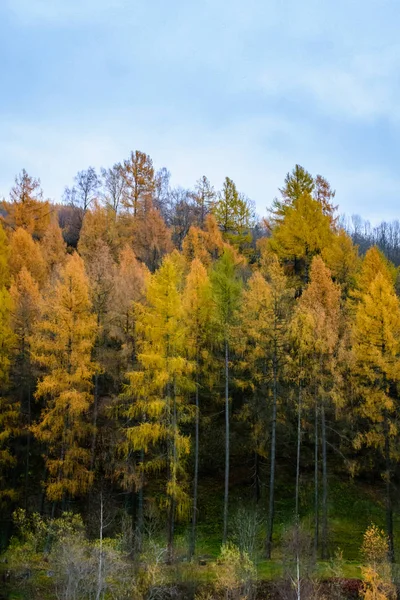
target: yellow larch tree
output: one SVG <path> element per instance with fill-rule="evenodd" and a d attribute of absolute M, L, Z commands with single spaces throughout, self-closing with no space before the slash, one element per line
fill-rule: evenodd
<path fill-rule="evenodd" d="M 10 485 L 9 472 L 17 464 L 12 447 L 12 439 L 19 430 L 19 406 L 15 399 L 8 395 L 9 389 L 9 376 L 12 354 L 15 341 L 11 325 L 12 300 L 8 288 L 10 279 L 8 269 L 9 248 L 6 235 L 0 223 L 0 508 L 4 508 L 10 500 L 15 500 L 16 491 Z"/>
<path fill-rule="evenodd" d="M 19 228 L 11 235 L 10 246 L 10 272 L 15 278 L 24 266 L 41 288 L 45 285 L 47 276 L 46 264 L 41 251 L 39 243 L 33 240 L 32 236 L 25 229 Z"/>
<path fill-rule="evenodd" d="M 15 184 L 11 190 L 9 203 L 4 202 L 5 214 L 4 221 L 14 229 L 21 227 L 36 238 L 42 237 L 50 221 L 51 209 L 49 201 L 43 201 L 43 193 L 40 184 L 40 180 L 31 176 L 23 169 L 21 173 L 15 177 Z"/>
<path fill-rule="evenodd" d="M 237 331 L 237 347 L 242 356 L 242 367 L 245 371 L 244 382 L 249 381 L 257 400 L 256 407 L 260 413 L 268 411 L 268 420 L 270 427 L 270 451 L 269 456 L 270 470 L 266 546 L 267 559 L 271 557 L 274 517 L 277 425 L 279 402 L 285 380 L 285 372 L 287 359 L 291 301 L 294 292 L 288 286 L 287 279 L 275 255 L 264 256 L 262 272 L 256 271 L 250 279 L 246 290 L 243 295 Z M 264 431 L 266 424 L 259 423 L 259 416 L 256 420 L 254 431 L 256 435 L 256 451 L 265 456 L 267 441 Z M 259 402 L 260 398 L 262 403 L 260 409 Z"/>
<path fill-rule="evenodd" d="M 69 256 L 51 296 L 46 299 L 43 314 L 36 326 L 31 340 L 32 358 L 45 373 L 39 378 L 35 397 L 43 403 L 42 411 L 38 422 L 31 428 L 35 436 L 43 445 L 45 460 L 48 472 L 46 483 L 46 491 L 48 499 L 54 501 L 66 501 L 72 497 L 85 494 L 91 486 L 93 475 L 90 469 L 90 451 L 88 447 L 88 439 L 92 430 L 89 419 L 89 410 L 93 401 L 92 384 L 95 367 L 91 357 L 96 336 L 96 320 L 93 314 L 89 293 L 89 286 L 82 259 L 76 253 Z"/>
<path fill-rule="evenodd" d="M 143 460 L 139 468 L 146 471 L 166 470 L 166 479 L 163 494 L 167 517 L 168 558 L 172 559 L 173 550 L 175 517 L 187 516 L 190 504 L 186 481 L 185 458 L 190 450 L 190 438 L 182 432 L 181 425 L 191 414 L 188 396 L 195 389 L 192 377 L 193 362 L 186 358 L 186 342 L 182 319 L 183 315 L 180 277 L 173 258 L 167 256 L 160 267 L 150 279 L 146 292 L 146 301 L 144 305 L 136 305 L 136 325 L 139 336 L 137 357 L 138 361 L 138 369 L 127 373 L 128 381 L 124 396 L 133 399 L 126 416 L 137 420 L 126 429 L 127 443 L 127 455 L 130 448 L 136 451 L 142 451 Z"/>
<path fill-rule="evenodd" d="M 360 401 L 359 412 L 367 424 L 365 430 L 358 432 L 355 441 L 356 448 L 365 445 L 377 449 L 381 454 L 385 462 L 386 506 L 386 521 L 390 559 L 394 561 L 394 547 L 392 493 L 392 480 L 393 460 L 398 458 L 399 452 L 397 445 L 398 419 L 398 392 L 400 381 L 400 305 L 392 283 L 384 272 L 379 271 L 362 294 L 356 309 L 352 332 L 353 353 L 354 357 L 353 370 L 356 388 Z"/>
<path fill-rule="evenodd" d="M 187 350 L 189 359 L 194 362 L 195 368 L 194 372 L 195 386 L 195 436 L 192 523 L 191 537 L 189 547 L 189 555 L 193 556 L 195 551 L 198 501 L 199 442 L 200 412 L 200 401 L 204 387 L 210 388 L 212 379 L 211 348 L 212 314 L 213 309 L 211 283 L 205 267 L 199 259 L 194 259 L 191 264 L 183 294 L 183 319 L 187 344 Z"/>
<path fill-rule="evenodd" d="M 47 278 L 52 285 L 56 278 L 58 269 L 65 263 L 66 257 L 66 244 L 63 238 L 62 231 L 56 219 L 53 218 L 46 230 L 40 244 L 42 255 L 46 264 L 47 272 Z"/>
<path fill-rule="evenodd" d="M 321 257 L 316 256 L 311 265 L 310 282 L 299 301 L 299 308 L 306 316 L 307 321 L 311 329 L 309 336 L 313 339 L 310 349 L 312 353 L 312 375 L 315 397 L 315 532 L 315 543 L 318 547 L 318 514 L 319 510 L 318 487 L 318 421 L 321 420 L 322 472 L 322 557 L 326 560 L 328 552 L 327 546 L 328 540 L 328 497 L 327 459 L 326 413 L 338 402 L 337 393 L 337 379 L 339 375 L 337 360 L 340 328 L 340 305 L 341 291 L 339 286 L 332 281 L 331 273 L 324 263 Z"/>
<path fill-rule="evenodd" d="M 15 340 L 12 357 L 11 374 L 14 392 L 18 398 L 21 416 L 21 425 L 23 429 L 25 450 L 25 508 L 27 507 L 28 495 L 31 443 L 32 400 L 36 382 L 34 369 L 31 362 L 30 345 L 31 336 L 36 323 L 40 316 L 42 308 L 42 297 L 37 283 L 26 268 L 22 268 L 13 281 L 10 290 L 12 301 L 11 322 Z"/>

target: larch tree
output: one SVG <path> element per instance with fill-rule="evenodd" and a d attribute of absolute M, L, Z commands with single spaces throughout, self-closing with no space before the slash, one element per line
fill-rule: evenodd
<path fill-rule="evenodd" d="M 63 238 L 62 231 L 58 223 L 54 218 L 46 229 L 46 230 L 40 244 L 41 252 L 47 268 L 47 280 L 53 284 L 57 276 L 57 272 L 61 266 L 65 263 L 66 257 L 66 244 Z"/>
<path fill-rule="evenodd" d="M 360 399 L 359 412 L 368 424 L 364 431 L 357 432 L 355 444 L 358 449 L 363 445 L 377 449 L 381 454 L 385 464 L 386 508 L 386 524 L 389 543 L 389 559 L 394 562 L 394 542 L 392 496 L 392 481 L 393 459 L 400 456 L 396 441 L 398 426 L 398 391 L 400 380 L 400 306 L 393 285 L 385 274 L 378 271 L 375 277 L 361 295 L 360 301 L 357 307 L 352 331 L 354 360 L 354 376 L 356 380 L 356 389 Z"/>
<path fill-rule="evenodd" d="M 12 300 L 11 321 L 15 341 L 12 358 L 11 375 L 14 391 L 18 397 L 22 420 L 21 424 L 24 429 L 25 445 L 25 508 L 27 508 L 28 496 L 31 443 L 32 405 L 32 399 L 36 383 L 36 374 L 31 363 L 31 350 L 30 341 L 36 323 L 40 316 L 42 305 L 42 297 L 37 283 L 26 268 L 24 266 L 13 281 L 10 291 Z"/>
<path fill-rule="evenodd" d="M 137 150 L 131 152 L 130 157 L 124 161 L 121 171 L 125 184 L 124 194 L 122 198 L 122 203 L 125 208 L 133 213 L 133 216 L 136 217 L 141 208 L 145 208 L 146 201 L 152 198 L 155 191 L 155 177 L 152 159 L 146 154 Z"/>
<path fill-rule="evenodd" d="M 76 253 L 69 256 L 51 297 L 47 299 L 41 319 L 37 323 L 31 340 L 32 358 L 44 372 L 38 382 L 35 397 L 44 403 L 39 420 L 32 428 L 35 437 L 43 444 L 45 460 L 48 472 L 46 483 L 47 498 L 53 502 L 62 501 L 64 505 L 70 498 L 87 493 L 92 483 L 93 475 L 90 469 L 90 451 L 88 445 L 92 428 L 89 419 L 90 407 L 93 401 L 92 383 L 95 366 L 91 357 L 96 336 L 96 320 L 93 314 L 89 293 L 89 286 L 82 259 Z"/>
<path fill-rule="evenodd" d="M 213 187 L 207 177 L 203 175 L 196 183 L 195 187 L 194 198 L 200 210 L 199 221 L 200 226 L 203 228 L 206 216 L 213 207 L 213 205 L 216 199 L 216 193 Z"/>
<path fill-rule="evenodd" d="M 276 257 L 273 255 L 264 261 L 263 272 L 255 272 L 249 281 L 248 288 L 244 293 L 240 312 L 238 332 L 239 337 L 238 346 L 243 345 L 243 359 L 250 385 L 255 387 L 255 392 L 258 398 L 261 394 L 263 404 L 268 407 L 270 428 L 270 468 L 266 548 L 267 559 L 271 557 L 274 516 L 277 431 L 277 420 L 279 401 L 285 381 L 285 372 L 288 348 L 289 314 L 293 292 L 288 288 L 287 279 Z M 266 427 L 256 423 L 256 431 L 259 435 Z M 265 448 L 265 441 L 256 440 L 257 446 L 261 444 L 261 448 Z"/>
<path fill-rule="evenodd" d="M 322 558 L 326 560 L 328 553 L 328 495 L 326 413 L 334 404 L 336 399 L 338 370 L 337 365 L 337 356 L 340 326 L 340 305 L 341 291 L 339 286 L 332 281 L 330 270 L 326 266 L 321 258 L 316 256 L 311 265 L 310 282 L 299 301 L 300 308 L 309 318 L 310 331 L 313 341 L 310 349 L 313 355 L 313 366 L 312 371 L 315 394 L 315 487 L 316 495 L 315 518 L 315 542 L 317 548 L 318 542 L 318 513 L 319 504 L 317 492 L 318 488 L 318 421 L 321 420 L 322 472 Z"/>
<path fill-rule="evenodd" d="M 303 193 L 298 197 L 285 209 L 283 217 L 272 229 L 272 235 L 269 241 L 269 246 L 287 266 L 291 266 L 295 275 L 299 276 L 303 285 L 308 282 L 310 265 L 314 256 L 320 254 L 324 248 L 332 244 L 331 218 L 323 212 L 321 204 L 308 193 Z"/>
<path fill-rule="evenodd" d="M 242 284 L 238 274 L 234 251 L 230 248 L 226 248 L 222 256 L 215 264 L 211 274 L 212 290 L 215 308 L 215 324 L 217 336 L 224 353 L 224 367 L 223 371 L 225 412 L 225 473 L 224 496 L 223 535 L 223 543 L 227 541 L 228 524 L 230 457 L 230 349 L 232 341 L 232 330 L 235 323 L 241 295 Z"/>
<path fill-rule="evenodd" d="M 207 272 L 200 260 L 194 259 L 191 265 L 183 295 L 183 319 L 187 340 L 187 349 L 189 358 L 195 365 L 194 375 L 195 381 L 195 437 L 194 460 L 193 496 L 191 537 L 189 547 L 189 557 L 193 556 L 195 552 L 198 503 L 198 483 L 200 434 L 199 430 L 200 422 L 200 408 L 201 390 L 205 388 L 205 383 L 210 381 L 212 371 L 210 362 L 211 356 L 210 348 L 211 342 L 212 311 L 213 307 L 212 301 L 211 284 Z"/>
<path fill-rule="evenodd" d="M 136 306 L 136 326 L 139 334 L 138 369 L 127 373 L 128 383 L 124 394 L 125 398 L 131 398 L 132 402 L 127 412 L 128 418 L 136 420 L 126 429 L 127 443 L 127 455 L 130 448 L 141 453 L 142 461 L 138 468 L 145 471 L 166 470 L 166 478 L 163 493 L 163 504 L 167 511 L 167 531 L 168 559 L 172 561 L 174 540 L 175 518 L 187 516 L 190 504 L 186 481 L 185 458 L 190 450 L 190 439 L 182 431 L 181 425 L 190 417 L 189 395 L 194 389 L 192 374 L 194 364 L 186 358 L 186 342 L 182 320 L 183 316 L 180 275 L 172 256 L 167 256 L 160 267 L 149 281 L 146 292 L 146 304 Z"/>
<path fill-rule="evenodd" d="M 46 264 L 42 254 L 41 247 L 39 243 L 33 240 L 32 236 L 25 229 L 19 228 L 11 235 L 10 246 L 10 272 L 13 277 L 17 276 L 24 266 L 39 285 L 42 289 L 46 282 L 47 274 Z"/>
<path fill-rule="evenodd" d="M 14 229 L 20 227 L 35 237 L 41 238 L 50 221 L 51 208 L 49 202 L 43 200 L 43 194 L 39 179 L 32 177 L 23 169 L 21 173 L 15 178 L 15 184 L 11 190 L 10 195 L 10 203 L 5 203 L 5 214 L 4 221 Z"/>
<path fill-rule="evenodd" d="M 16 460 L 12 446 L 13 437 L 19 432 L 19 406 L 15 399 L 9 395 L 9 379 L 11 360 L 15 340 L 11 325 L 12 300 L 9 291 L 9 276 L 8 267 L 9 249 L 5 232 L 0 223 L 0 508 L 4 509 L 7 504 L 16 498 L 16 493 L 11 484 L 10 471 L 16 464 Z"/>
<path fill-rule="evenodd" d="M 214 202 L 212 212 L 223 234 L 224 238 L 234 246 L 241 250 L 250 242 L 251 238 L 250 229 L 252 225 L 252 213 L 249 201 L 243 195 L 239 193 L 234 182 L 227 176 L 223 185 L 223 190 L 219 195 L 218 200 Z"/>

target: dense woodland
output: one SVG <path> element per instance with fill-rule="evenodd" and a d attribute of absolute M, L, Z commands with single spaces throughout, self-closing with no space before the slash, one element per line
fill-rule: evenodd
<path fill-rule="evenodd" d="M 277 557 L 281 541 L 282 501 L 289 507 L 288 521 L 307 524 L 316 558 L 327 560 L 333 553 L 330 494 L 335 481 L 355 481 L 371 485 L 384 503 L 389 560 L 395 561 L 396 486 L 399 480 L 400 307 L 399 300 L 400 227 L 397 222 L 372 228 L 358 217 L 348 221 L 338 216 L 335 194 L 325 177 L 313 176 L 298 164 L 286 177 L 264 220 L 257 217 L 252 203 L 228 176 L 218 192 L 204 176 L 191 189 L 171 188 L 168 169 L 154 170 L 150 156 L 135 150 L 128 159 L 98 173 L 92 168 L 78 173 L 59 204 L 45 200 L 39 180 L 22 170 L 0 210 L 0 461 L 1 541 L 4 550 L 18 533 L 18 522 L 62 523 L 62 519 L 78 519 L 89 539 L 124 535 L 131 557 L 140 556 L 153 523 L 166 548 L 165 563 L 175 563 L 178 537 L 188 559 L 199 555 L 199 544 L 211 529 L 219 544 L 229 542 L 234 532 L 238 506 L 245 504 L 257 513 L 257 534 L 265 559 Z"/>

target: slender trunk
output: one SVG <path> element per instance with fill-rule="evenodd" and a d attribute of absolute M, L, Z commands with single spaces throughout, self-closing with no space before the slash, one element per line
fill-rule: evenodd
<path fill-rule="evenodd" d="M 139 555 L 142 550 L 143 531 L 144 521 L 144 474 L 142 469 L 140 476 L 140 486 L 138 492 L 138 508 L 137 512 L 136 535 L 136 551 Z M 140 460 L 143 470 L 144 456 L 144 451 L 142 448 L 140 451 Z"/>
<path fill-rule="evenodd" d="M 302 386 L 300 381 L 299 388 L 298 402 L 297 429 L 297 446 L 296 469 L 296 478 L 295 501 L 295 515 L 296 523 L 299 524 L 299 492 L 300 470 L 300 465 L 301 443 L 301 421 L 302 399 Z"/>
<path fill-rule="evenodd" d="M 225 544 L 227 540 L 228 524 L 228 512 L 229 490 L 229 477 L 230 441 L 230 428 L 229 405 L 229 351 L 228 338 L 225 341 L 225 482 L 224 505 L 223 537 L 223 543 Z"/>
<path fill-rule="evenodd" d="M 93 470 L 95 457 L 95 453 L 97 434 L 97 428 L 98 406 L 99 386 L 98 381 L 99 377 L 97 371 L 94 376 L 94 394 L 93 417 L 93 431 L 91 451 L 91 470 Z"/>
<path fill-rule="evenodd" d="M 176 397 L 175 390 L 174 391 L 172 417 L 172 429 L 173 433 L 172 450 L 172 461 L 170 477 L 172 481 L 173 492 L 170 496 L 168 527 L 168 537 L 167 546 L 168 562 L 172 563 L 173 559 L 174 543 L 174 530 L 175 522 L 174 524 L 175 512 L 175 494 L 177 467 L 177 449 L 176 445 L 177 429 Z"/>
<path fill-rule="evenodd" d="M 195 406 L 196 410 L 195 423 L 195 458 L 194 471 L 193 494 L 193 507 L 192 524 L 191 539 L 189 551 L 189 559 L 191 559 L 195 553 L 196 537 L 197 515 L 198 486 L 199 451 L 199 391 L 198 368 L 198 360 L 197 358 L 196 377 Z"/>
<path fill-rule="evenodd" d="M 273 398 L 272 413 L 271 436 L 271 446 L 270 469 L 269 501 L 267 528 L 266 555 L 267 559 L 271 559 L 273 529 L 274 507 L 274 497 L 275 475 L 276 451 L 276 431 L 277 409 L 277 359 L 275 353 L 273 365 Z"/>
<path fill-rule="evenodd" d="M 315 444 L 314 448 L 315 460 L 315 479 L 314 486 L 315 484 L 314 497 L 314 547 L 315 555 L 316 557 L 318 552 L 319 538 L 319 493 L 318 452 L 319 437 L 318 432 L 318 406 L 317 399 L 315 399 Z"/>
<path fill-rule="evenodd" d="M 29 386 L 28 391 L 28 428 L 27 433 L 26 454 L 25 477 L 25 510 L 29 509 L 28 508 L 28 489 L 29 479 L 30 457 L 30 450 L 31 434 L 30 430 L 31 422 L 31 392 Z"/>
<path fill-rule="evenodd" d="M 390 449 L 389 426 L 387 414 L 385 412 L 384 421 L 385 447 L 385 466 L 386 474 L 385 472 L 386 494 L 386 524 L 388 540 L 388 558 L 393 564 L 395 559 L 394 550 L 394 542 L 393 519 L 393 512 L 391 494 L 391 466 Z"/>
<path fill-rule="evenodd" d="M 102 588 L 102 583 L 103 561 L 103 492 L 101 489 L 100 496 L 100 519 L 99 542 L 99 553 L 98 574 L 97 581 L 96 600 L 100 600 L 101 596 Z"/>
<path fill-rule="evenodd" d="M 328 509 L 327 505 L 328 495 L 327 466 L 327 455 L 326 432 L 325 409 L 324 405 L 322 403 L 321 410 L 321 430 L 322 452 L 322 488 L 323 486 L 322 495 L 322 559 L 327 561 L 328 555 Z"/>
<path fill-rule="evenodd" d="M 260 464 L 259 455 L 257 451 L 254 454 L 254 478 L 255 496 L 255 500 L 257 504 L 259 503 L 261 494 L 260 485 Z"/>

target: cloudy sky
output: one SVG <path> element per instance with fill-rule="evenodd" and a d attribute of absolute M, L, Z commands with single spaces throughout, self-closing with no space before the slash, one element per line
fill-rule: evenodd
<path fill-rule="evenodd" d="M 172 184 L 190 187 L 204 173 L 218 189 L 226 175 L 234 179 L 240 189 L 255 201 L 259 214 L 264 214 L 288 170 L 298 162 L 314 174 L 324 174 L 336 190 L 341 212 L 361 214 L 372 221 L 400 218 L 400 78 L 400 0 L 167 0 L 0 0 L 0 195 L 7 196 L 15 175 L 23 168 L 40 178 L 46 195 L 57 200 L 76 172 L 90 166 L 108 166 L 127 157 L 131 149 L 139 149 L 151 155 L 157 168 L 167 166 L 172 174 Z"/>

